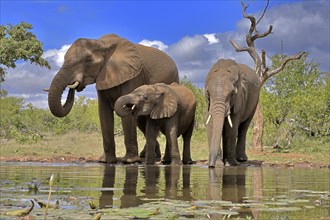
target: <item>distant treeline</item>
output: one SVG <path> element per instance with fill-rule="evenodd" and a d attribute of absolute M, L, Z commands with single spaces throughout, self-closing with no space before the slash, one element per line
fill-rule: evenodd
<path fill-rule="evenodd" d="M 312 61 L 308 61 L 306 55 L 302 59 L 289 63 L 282 73 L 277 74 L 268 81 L 262 90 L 260 97 L 264 121 L 264 145 L 295 146 L 300 145 L 302 141 L 317 140 L 321 143 L 329 143 L 330 137 L 330 76 L 329 72 L 325 73 L 320 72 L 317 64 Z M 47 134 L 60 135 L 71 131 L 88 132 L 94 131 L 100 133 L 100 126 L 99 122 L 97 100 L 88 99 L 85 97 L 80 97 L 75 101 L 74 106 L 69 115 L 63 118 L 57 118 L 52 115 L 48 109 L 39 109 L 25 102 L 23 98 L 12 97 L 7 95 L 3 90 L 1 94 L 0 130 L 1 138 L 8 139 L 14 139 L 18 142 L 35 142 L 43 138 L 43 135 Z M 205 129 L 206 111 L 206 104 L 204 96 L 204 89 L 195 87 L 191 82 L 185 78 L 180 81 L 195 93 L 197 101 L 196 119 L 195 130 Z M 280 55 L 275 55 L 272 59 L 272 64 L 275 68 L 286 56 Z M 115 129 L 116 133 L 121 133 L 121 124 L 118 117 L 116 117 Z"/>

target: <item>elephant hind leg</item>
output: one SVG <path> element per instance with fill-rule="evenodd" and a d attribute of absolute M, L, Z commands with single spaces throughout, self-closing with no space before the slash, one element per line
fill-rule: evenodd
<path fill-rule="evenodd" d="M 183 164 L 192 164 L 193 162 L 191 158 L 190 144 L 193 131 L 194 127 L 194 122 L 193 120 L 187 131 L 182 135 L 183 139 L 183 161 L 182 159 Z"/>

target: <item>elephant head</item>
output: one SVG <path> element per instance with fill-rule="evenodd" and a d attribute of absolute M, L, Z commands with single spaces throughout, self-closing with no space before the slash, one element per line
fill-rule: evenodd
<path fill-rule="evenodd" d="M 244 77 L 244 73 L 236 62 L 232 60 L 222 60 L 222 59 L 215 63 L 209 72 L 206 81 L 206 87 L 205 89 L 209 115 L 206 123 L 208 131 L 209 153 L 209 166 L 214 168 L 217 157 L 220 151 L 220 144 L 224 126 L 230 126 L 230 129 L 237 129 L 238 124 L 236 121 L 237 115 L 241 114 L 242 110 L 244 110 L 247 98 L 246 89 L 246 82 Z M 230 116 L 233 115 L 233 123 Z"/>
<path fill-rule="evenodd" d="M 119 85 L 128 80 L 132 79 L 140 73 L 142 68 L 142 63 L 134 44 L 114 34 L 106 35 L 97 40 L 89 39 L 78 39 L 70 47 L 65 55 L 63 65 L 52 81 L 49 89 L 48 100 L 49 107 L 53 115 L 60 117 L 66 116 L 70 111 L 73 105 L 75 91 L 81 92 L 88 84 L 96 83 L 96 90 L 105 90 Z M 69 91 L 67 99 L 64 105 L 61 104 L 61 97 L 66 87 L 69 87 Z"/>
<path fill-rule="evenodd" d="M 123 96 L 118 99 L 115 104 L 115 111 L 120 117 L 124 117 L 131 114 L 135 117 L 140 116 L 150 116 L 151 119 L 156 119 L 167 118 L 173 116 L 177 110 L 177 102 L 178 98 L 174 91 L 167 85 L 162 83 L 160 83 L 153 85 L 144 85 L 139 87 L 129 94 Z"/>

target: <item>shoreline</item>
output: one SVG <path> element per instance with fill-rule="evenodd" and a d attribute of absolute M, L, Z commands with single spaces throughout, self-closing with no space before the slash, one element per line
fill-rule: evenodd
<path fill-rule="evenodd" d="M 64 156 L 54 156 L 50 157 L 40 156 L 32 156 L 8 157 L 0 156 L 0 162 L 38 162 L 47 164 L 48 163 L 99 163 L 97 157 L 92 157 Z M 297 162 L 270 162 L 258 160 L 248 160 L 247 162 L 241 163 L 241 166 L 254 167 L 262 167 L 285 168 L 326 168 L 330 169 L 330 163 L 316 163 L 307 161 Z M 197 160 L 192 164 L 197 165 L 207 165 L 207 160 Z M 125 163 L 119 162 L 115 164 L 121 165 L 125 165 Z M 155 164 L 161 164 L 159 162 Z"/>

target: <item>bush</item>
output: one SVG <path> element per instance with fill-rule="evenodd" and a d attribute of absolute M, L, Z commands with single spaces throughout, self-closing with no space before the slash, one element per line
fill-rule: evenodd
<path fill-rule="evenodd" d="M 272 145 L 276 144 L 283 146 L 291 147 L 303 144 L 301 140 L 313 140 L 317 142 L 328 142 L 330 135 L 330 78 L 329 73 L 321 73 L 318 68 L 318 64 L 307 60 L 307 54 L 300 60 L 290 62 L 282 72 L 274 76 L 270 80 L 261 91 L 260 100 L 264 116 L 264 141 L 266 145 Z M 278 66 L 287 56 L 276 55 L 272 58 L 273 66 Z"/>

